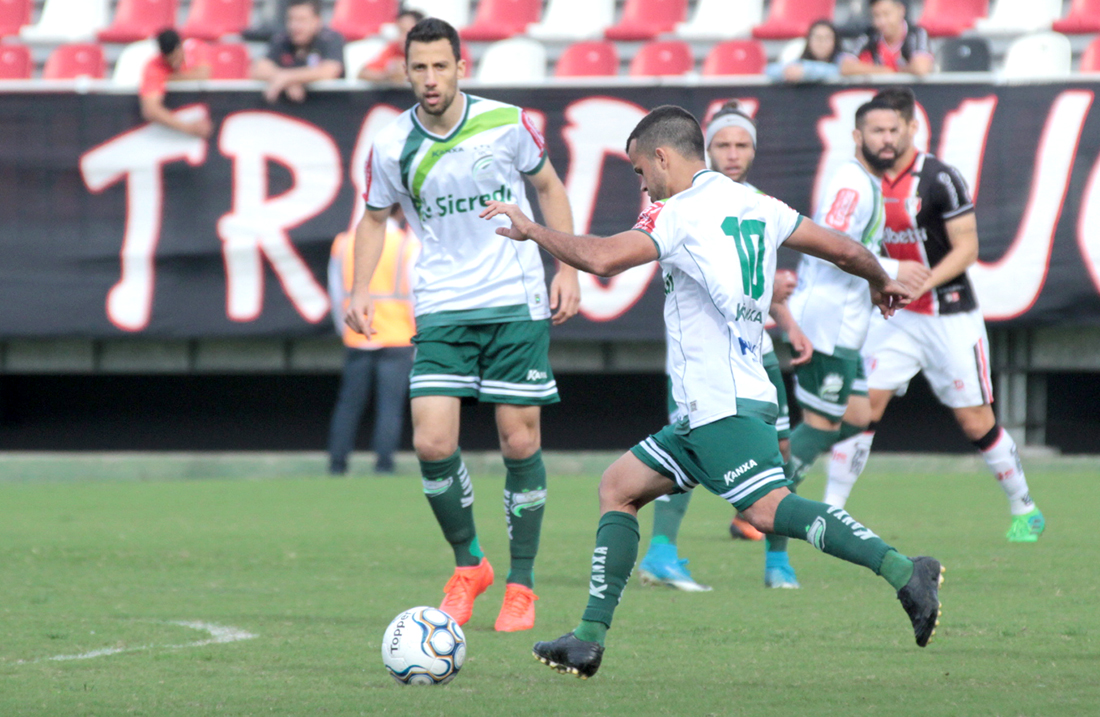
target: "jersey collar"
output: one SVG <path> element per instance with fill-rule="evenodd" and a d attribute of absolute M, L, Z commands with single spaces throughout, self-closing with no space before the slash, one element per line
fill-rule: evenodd
<path fill-rule="evenodd" d="M 472 103 L 470 97 L 464 92 L 458 93 L 465 105 L 462 117 L 452 130 L 445 136 L 436 134 L 426 129 L 418 118 L 417 113 L 420 103 L 415 104 L 410 114 L 415 126 L 429 138 L 437 142 L 445 142 L 456 136 L 463 128 L 469 116 L 470 106 Z"/>

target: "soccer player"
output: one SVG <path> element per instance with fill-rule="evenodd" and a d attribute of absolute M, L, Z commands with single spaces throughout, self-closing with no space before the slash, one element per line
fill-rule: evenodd
<path fill-rule="evenodd" d="M 863 431 L 870 419 L 860 353 L 874 308 L 868 298 L 867 282 L 813 256 L 803 256 L 799 268 L 799 284 L 790 300 L 791 311 L 814 345 L 812 360 L 795 369 L 795 396 L 803 411 L 803 421 L 791 434 L 791 468 L 794 487 L 800 483 L 818 455 L 830 449 L 834 443 Z M 882 101 L 864 104 L 857 113 L 854 133 L 856 156 L 840 166 L 830 179 L 824 198 L 815 215 L 816 221 L 849 236 L 877 255 L 880 251 L 884 211 L 879 183 L 883 171 L 894 162 L 901 121 L 897 110 Z M 879 257 L 885 270 L 912 291 L 918 288 L 930 272 L 920 263 Z M 787 545 L 780 536 L 769 545 L 768 560 L 778 562 Z"/>
<path fill-rule="evenodd" d="M 666 340 L 675 400 L 685 417 L 639 443 L 604 471 L 599 490 L 601 513 L 591 565 L 588 605 L 578 628 L 554 641 L 535 644 L 534 656 L 560 672 L 586 677 L 596 673 L 602 658 L 606 633 L 635 561 L 639 539 L 637 510 L 656 497 L 702 484 L 734 505 L 759 531 L 807 540 L 824 552 L 872 569 L 894 587 L 912 623 L 918 645 L 926 645 L 938 620 L 941 564 L 931 557 L 906 558 L 844 512 L 793 494 L 788 491 L 775 431 L 776 393 L 762 365 L 760 350 L 764 313 L 770 305 L 777 247 L 781 244 L 833 261 L 870 282 L 874 302 L 888 315 L 910 298 L 908 289 L 888 277 L 875 257 L 859 244 L 802 218 L 791 207 L 705 169 L 703 135 L 695 118 L 680 107 L 664 106 L 651 111 L 632 131 L 626 143 L 627 155 L 655 202 L 630 230 L 605 238 L 575 236 L 536 225 L 516 206 L 493 201 L 482 217 L 508 216 L 513 226 L 497 231 L 514 239 L 534 241 L 565 263 L 601 276 L 611 276 L 637 265 L 658 260 L 664 275 Z"/>
<path fill-rule="evenodd" d="M 504 602 L 495 626 L 500 631 L 531 629 L 535 620 L 533 571 L 546 495 L 546 474 L 540 450 L 540 406 L 559 401 L 548 357 L 550 319 L 559 324 L 575 314 L 580 300 L 576 269 L 562 266 L 547 293 L 541 255 L 534 244 L 517 244 L 492 232 L 507 220 L 487 223 L 477 217 L 492 199 L 516 202 L 528 209 L 523 176 L 534 186 L 544 218 L 556 229 L 572 231 L 572 216 L 565 189 L 549 161 L 542 136 L 521 108 L 459 92 L 458 79 L 465 71 L 456 30 L 441 19 L 427 18 L 412 28 L 406 37 L 407 75 L 418 103 L 381 131 L 373 144 L 366 172 L 366 212 L 357 229 L 355 282 L 347 319 L 352 328 L 370 338 L 373 307 L 368 288 L 379 259 L 390 206 L 399 202 L 422 247 L 415 269 L 416 352 L 410 382 L 414 446 L 421 465 L 424 491 L 455 557 L 456 567 L 440 607 L 462 625 L 470 619 L 475 598 L 493 583 L 493 570 L 480 547 L 473 517 L 473 487 L 458 446 L 461 400 L 493 403 L 506 472 L 504 502 L 511 557 Z"/>
<path fill-rule="evenodd" d="M 993 399 L 989 373 L 987 333 L 977 298 L 965 271 L 978 257 L 978 239 L 974 209 L 966 184 L 956 169 L 933 156 L 917 151 L 911 142 L 916 129 L 914 93 L 906 87 L 881 91 L 876 97 L 897 107 L 903 119 L 897 146 L 899 153 L 881 181 L 886 210 L 885 248 L 891 257 L 920 261 L 932 270 L 917 293 L 919 297 L 889 322 L 873 324 L 863 353 L 869 366 L 870 427 L 835 447 L 830 463 L 825 502 L 843 507 L 870 451 L 876 426 L 892 396 L 904 394 L 912 377 L 921 370 L 941 403 L 952 409 L 962 431 L 982 455 L 1008 498 L 1012 521 L 1006 538 L 1012 542 L 1036 542 L 1045 527 L 1044 517 L 1031 498 L 1014 439 L 998 424 L 991 406 Z"/>
<path fill-rule="evenodd" d="M 659 497 L 655 502 L 653 535 L 647 552 L 639 566 L 642 584 L 662 584 L 686 591 L 709 591 L 711 587 L 697 583 L 686 568 L 687 559 L 679 559 L 677 544 L 678 531 L 689 504 L 691 492 Z M 760 191 L 745 180 L 755 158 L 757 133 L 756 124 L 735 99 L 731 100 L 714 115 L 705 132 L 704 142 L 711 168 L 755 191 Z M 794 285 L 788 282 L 789 272 L 777 276 L 770 314 L 781 330 L 787 334 L 796 354 L 791 363 L 796 366 L 809 360 L 814 348 L 792 317 L 785 303 Z M 779 413 L 776 423 L 780 450 L 784 458 L 785 470 L 789 463 L 789 410 L 785 386 L 770 335 L 764 331 L 762 338 L 763 363 L 769 379 L 776 388 Z M 799 588 L 785 550 L 779 551 L 766 550 L 765 587 Z M 741 517 L 734 516 L 730 526 L 731 536 L 735 539 L 762 540 L 766 537 Z M 669 390 L 670 423 L 675 423 L 679 416 Z M 786 538 L 770 536 L 767 546 L 779 541 L 786 546 Z"/>

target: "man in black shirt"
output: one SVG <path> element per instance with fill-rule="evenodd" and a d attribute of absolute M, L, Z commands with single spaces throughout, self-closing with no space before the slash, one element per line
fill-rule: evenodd
<path fill-rule="evenodd" d="M 854 42 L 852 51 L 842 54 L 840 62 L 841 74 L 846 75 L 859 75 L 893 73 L 907 73 L 920 76 L 928 74 L 934 70 L 934 57 L 930 51 L 928 33 L 919 26 L 910 26 L 906 20 L 906 6 L 903 0 L 871 0 L 870 7 L 873 28 Z"/>
<path fill-rule="evenodd" d="M 323 26 L 319 0 L 290 0 L 287 5 L 285 30 L 279 33 L 271 40 L 267 56 L 256 61 L 251 72 L 252 77 L 268 83 L 263 95 L 270 102 L 274 102 L 283 94 L 292 101 L 301 102 L 305 100 L 307 84 L 315 81 L 337 79 L 343 74 L 343 52 L 344 40 L 340 34 Z"/>

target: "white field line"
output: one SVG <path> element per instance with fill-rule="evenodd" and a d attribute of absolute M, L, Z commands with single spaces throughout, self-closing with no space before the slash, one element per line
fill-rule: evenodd
<path fill-rule="evenodd" d="M 47 661 L 63 661 L 89 659 L 102 656 L 153 649 L 178 649 L 191 648 L 215 644 L 222 644 L 255 638 L 259 636 L 238 628 L 195 621 L 168 621 L 168 624 L 177 625 L 207 632 L 212 636 L 208 639 L 182 644 L 157 645 L 153 644 L 124 648 L 105 648 L 79 654 L 54 656 L 32 660 L 19 660 L 14 664 L 30 664 Z"/>

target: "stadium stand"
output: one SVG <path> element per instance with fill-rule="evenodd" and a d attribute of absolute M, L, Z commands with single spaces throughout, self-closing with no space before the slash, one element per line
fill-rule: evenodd
<path fill-rule="evenodd" d="M 427 16 L 436 17 L 444 20 L 456 28 L 460 30 L 469 24 L 469 0 L 418 0 L 414 9 L 418 9 Z"/>
<path fill-rule="evenodd" d="M 662 33 L 672 32 L 678 24 L 683 22 L 687 15 L 687 0 L 626 0 L 619 23 L 607 29 L 604 34 L 607 39 L 623 41 L 641 41 L 652 40 Z"/>
<path fill-rule="evenodd" d="M 820 19 L 833 19 L 835 15 L 835 0 L 773 0 L 766 21 L 752 30 L 752 37 L 759 39 L 791 39 L 805 36 L 811 24 Z"/>
<path fill-rule="evenodd" d="M 480 0 L 477 7 L 477 13 L 472 24 L 462 29 L 460 33 L 462 38 L 467 41 L 493 42 L 507 39 L 525 33 L 527 26 L 540 20 L 542 0 Z"/>
<path fill-rule="evenodd" d="M 16 80 L 31 79 L 34 65 L 30 48 L 23 45 L 1 45 L 0 50 L 0 80 Z"/>
<path fill-rule="evenodd" d="M 218 43 L 207 47 L 207 54 L 211 67 L 210 80 L 236 80 L 247 79 L 249 75 L 250 61 L 248 47 L 240 43 Z"/>
<path fill-rule="evenodd" d="M 684 41 L 655 41 L 643 45 L 630 63 L 629 74 L 634 77 L 651 76 L 655 77 L 683 75 L 692 71 L 695 65 L 691 47 Z"/>
<path fill-rule="evenodd" d="M 1079 71 L 1085 73 L 1100 73 L 1100 37 L 1096 37 L 1088 45 L 1082 56 Z"/>
<path fill-rule="evenodd" d="M 1069 10 L 1065 17 L 1054 22 L 1052 28 L 1056 32 L 1067 34 L 1090 34 L 1100 32 L 1100 0 L 1073 0 Z"/>
<path fill-rule="evenodd" d="M 347 42 L 344 47 L 344 64 L 345 78 L 352 83 L 357 80 L 359 73 L 363 67 L 375 59 L 386 47 L 388 43 L 386 40 L 376 37 Z"/>
<path fill-rule="evenodd" d="M 491 45 L 482 56 L 476 72 L 476 78 L 479 82 L 495 84 L 525 84 L 544 80 L 547 75 L 547 59 L 546 50 L 540 42 L 527 38 L 513 38 L 499 41 Z"/>
<path fill-rule="evenodd" d="M 146 39 L 165 28 L 174 26 L 176 21 L 177 7 L 177 0 L 119 0 L 111 25 L 97 33 L 97 37 L 100 42 L 122 43 L 131 43 Z"/>
<path fill-rule="evenodd" d="M 0 0 L 0 38 L 12 35 L 18 35 L 21 27 L 30 23 L 32 14 L 32 0 Z"/>
<path fill-rule="evenodd" d="M 989 35 L 1012 35 L 1051 29 L 1053 22 L 1060 17 L 1062 9 L 1062 0 L 995 0 L 988 17 L 978 19 L 973 26 L 979 33 Z"/>
<path fill-rule="evenodd" d="M 108 25 L 109 17 L 109 7 L 108 0 L 45 0 L 37 23 L 23 27 L 20 31 L 21 39 L 31 43 L 69 43 L 88 42 L 94 40 L 97 32 Z"/>
<path fill-rule="evenodd" d="M 329 27 L 342 34 L 346 41 L 354 41 L 378 34 L 384 24 L 392 23 L 396 20 L 399 4 L 397 0 L 336 0 Z"/>
<path fill-rule="evenodd" d="M 1024 36 L 1017 39 L 1010 45 L 1006 53 L 1002 73 L 1004 78 L 1013 80 L 1030 79 L 1050 79 L 1064 77 L 1071 74 L 1072 60 L 1072 50 L 1069 40 L 1064 35 L 1054 32 L 1044 32 Z"/>
<path fill-rule="evenodd" d="M 111 75 L 112 82 L 117 86 L 135 88 L 140 86 L 146 64 L 160 53 L 155 39 L 144 39 L 126 45 L 116 60 Z"/>
<path fill-rule="evenodd" d="M 561 41 L 582 40 L 601 38 L 606 28 L 613 24 L 615 8 L 615 0 L 548 0 L 541 22 L 528 26 L 527 33 L 530 37 L 542 40 L 557 40 Z"/>
<path fill-rule="evenodd" d="M 716 44 L 707 55 L 703 63 L 702 72 L 703 76 L 750 75 L 763 74 L 767 60 L 764 48 L 758 41 L 750 40 L 732 40 Z"/>
<path fill-rule="evenodd" d="M 694 12 L 689 21 L 677 25 L 675 32 L 679 38 L 690 40 L 707 39 L 723 39 L 748 37 L 754 27 L 760 24 L 763 18 L 763 0 L 697 0 Z"/>
<path fill-rule="evenodd" d="M 74 43 L 59 46 L 50 55 L 45 64 L 43 71 L 43 79 L 74 79 L 80 77 L 89 77 L 93 79 L 103 79 L 106 74 L 106 63 L 103 49 L 99 44 L 91 43 Z"/>
<path fill-rule="evenodd" d="M 953 37 L 973 28 L 976 21 L 988 14 L 990 0 L 926 0 L 923 11 L 918 24 L 926 30 L 930 37 Z"/>
<path fill-rule="evenodd" d="M 941 72 L 989 72 L 992 68 L 992 61 L 989 43 L 984 38 L 976 37 L 948 38 L 941 46 L 937 54 L 937 63 Z"/>
<path fill-rule="evenodd" d="M 556 77 L 579 77 L 612 76 L 617 75 L 620 61 L 618 52 L 615 44 L 607 41 L 590 41 L 575 43 L 566 48 L 558 60 L 554 73 Z"/>
<path fill-rule="evenodd" d="M 180 30 L 181 36 L 211 41 L 219 40 L 222 36 L 239 34 L 248 26 L 252 10 L 252 0 L 191 0 L 190 10 L 187 21 Z"/>

